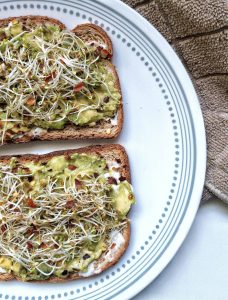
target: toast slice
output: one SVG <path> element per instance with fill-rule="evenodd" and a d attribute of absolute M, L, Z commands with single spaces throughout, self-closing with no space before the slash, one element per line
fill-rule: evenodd
<path fill-rule="evenodd" d="M 118 93 L 118 104 L 116 104 L 116 109 L 110 116 L 102 116 L 106 104 L 93 110 L 100 116 L 98 120 L 93 121 L 92 118 L 89 123 L 78 124 L 68 119 L 61 128 L 55 128 L 55 126 L 48 128 L 42 122 L 41 126 L 38 121 L 32 123 L 30 124 L 26 119 L 23 126 L 15 125 L 14 127 L 16 117 L 7 118 L 7 116 L 0 116 L 0 137 L 2 141 L 2 144 L 13 143 L 22 143 L 34 140 L 49 140 L 72 139 L 88 139 L 92 138 L 107 139 L 117 137 L 121 131 L 123 123 L 123 108 L 121 88 L 118 76 L 115 67 L 111 62 L 113 51 L 112 42 L 104 30 L 99 26 L 91 24 L 82 24 L 75 27 L 72 31 L 84 44 L 91 51 L 97 55 L 98 59 L 98 63 L 109 75 L 112 81 L 114 91 Z M 0 46 L 5 37 L 5 32 L 1 32 L 1 28 L 5 27 L 15 22 L 19 22 L 23 24 L 23 30 L 27 31 L 38 26 L 47 25 L 53 25 L 59 28 L 60 32 L 67 30 L 64 24 L 59 21 L 52 18 L 40 16 L 24 16 L 20 17 L 14 17 L 0 20 Z M 33 95 L 30 99 L 28 95 L 28 101 L 24 104 L 30 103 L 36 108 L 37 103 L 33 104 L 34 100 Z M 51 73 L 46 78 L 49 80 L 54 80 L 53 77 L 58 75 Z M 1 90 L 0 93 L 0 114 L 4 105 L 1 102 Z M 0 70 L 1 68 L 1 63 L 4 62 L 0 55 Z M 80 90 L 76 96 L 77 97 L 81 97 Z M 31 106 L 24 109 L 34 108 Z M 34 115 L 33 119 L 38 119 Z M 44 112 L 41 117 L 45 116 Z M 14 106 L 18 105 L 14 102 Z M 50 122 L 56 122 L 55 120 Z"/>
<path fill-rule="evenodd" d="M 111 145 L 103 145 L 93 146 L 72 150 L 52 152 L 52 153 L 41 155 L 30 155 L 32 154 L 16 156 L 17 164 L 29 166 L 31 169 L 31 162 L 40 165 L 44 165 L 49 163 L 55 159 L 54 167 L 58 166 L 56 158 L 64 157 L 68 160 L 72 158 L 72 155 L 92 156 L 105 161 L 106 163 L 106 172 L 113 172 L 120 175 L 117 177 L 113 175 L 116 178 L 104 176 L 115 190 L 120 189 L 119 184 L 130 184 L 130 170 L 128 158 L 125 150 L 122 146 L 109 144 Z M 126 217 L 122 216 L 124 218 L 120 222 L 124 222 L 124 226 L 121 225 L 118 230 L 109 229 L 110 233 L 108 240 L 105 240 L 106 245 L 96 259 L 90 262 L 84 270 L 71 269 L 66 276 L 57 276 L 53 274 L 45 278 L 33 278 L 32 281 L 41 282 L 60 282 L 93 276 L 102 272 L 119 261 L 120 258 L 128 247 L 130 236 L 130 220 Z M 24 272 L 22 271 L 18 272 L 2 273 L 3 267 L 7 264 L 2 258 L 1 254 L 6 255 L 6 253 L 1 253 L 1 247 L 0 249 L 0 280 L 5 281 L 16 279 L 24 281 L 30 281 L 29 278 L 23 278 L 17 274 Z M 2 165 L 12 165 L 12 156 L 3 156 L 0 161 L 0 168 L 2 171 Z M 127 193 L 128 209 L 124 212 L 127 214 L 134 199 L 132 192 Z M 40 251 L 40 247 L 35 250 L 32 248 L 31 243 L 35 244 L 36 239 L 27 242 L 28 251 L 32 252 L 34 257 L 36 251 Z M 0 231 L 1 229 L 3 237 L 6 232 L 7 232 L 6 225 L 2 222 Z M 40 233 L 43 229 L 35 223 L 36 227 L 35 230 Z M 68 165 L 66 168 L 75 172 L 73 167 Z M 28 213 L 29 215 L 35 206 L 32 201 L 32 207 Z M 60 214 L 59 221 L 64 222 Z M 90 217 L 87 221 L 92 221 L 94 217 Z M 0 212 L 3 213 L 3 211 L 0 204 Z M 68 208 L 69 209 L 73 208 L 71 204 Z M 48 180 L 46 175 L 45 180 L 46 182 Z M 18 217 L 15 215 L 14 220 Z M 24 218 L 20 215 L 20 219 Z M 10 268 L 14 270 L 14 266 Z M 19 226 L 22 228 L 23 224 Z"/>

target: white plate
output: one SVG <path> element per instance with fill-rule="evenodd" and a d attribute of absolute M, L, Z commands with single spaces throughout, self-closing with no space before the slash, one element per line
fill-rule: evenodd
<path fill-rule="evenodd" d="M 132 229 L 130 245 L 125 254 L 115 266 L 100 275 L 90 279 L 81 280 L 59 284 L 45 284 L 21 283 L 14 281 L 0 284 L 0 298 L 7 299 L 46 299 L 127 299 L 138 293 L 157 276 L 173 257 L 186 236 L 194 218 L 198 207 L 204 182 L 206 159 L 205 134 L 202 116 L 197 97 L 192 84 L 184 68 L 174 52 L 161 35 L 146 21 L 134 11 L 119 1 L 113 0 L 94 0 L 72 1 L 68 0 L 28 1 L 0 1 L 0 18 L 22 15 L 45 15 L 59 19 L 72 29 L 78 23 L 92 22 L 101 26 L 109 33 L 114 45 L 114 63 L 117 67 L 123 91 L 125 118 L 123 130 L 119 138 L 115 142 L 125 145 L 130 159 L 132 176 L 137 202 L 131 211 Z M 90 142 L 57 141 L 55 142 L 34 142 L 29 144 L 6 146 L 0 150 L 0 154 L 27 153 L 42 153 L 60 149 L 77 148 Z M 93 141 L 99 143 L 105 141 Z"/>

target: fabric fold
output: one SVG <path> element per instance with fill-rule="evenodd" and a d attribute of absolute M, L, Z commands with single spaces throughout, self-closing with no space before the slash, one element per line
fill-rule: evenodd
<path fill-rule="evenodd" d="M 202 198 L 202 203 L 213 197 L 216 197 L 228 204 L 228 6 L 226 1 L 222 0 L 182 0 L 178 1 L 174 0 L 122 0 L 136 10 L 161 32 L 177 53 L 184 64 L 192 79 L 199 99 L 204 118 L 207 138 L 207 148 L 208 154 L 207 171 L 204 192 Z"/>

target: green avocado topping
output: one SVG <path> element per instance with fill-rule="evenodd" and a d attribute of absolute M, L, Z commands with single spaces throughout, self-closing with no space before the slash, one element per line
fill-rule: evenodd
<path fill-rule="evenodd" d="M 46 130 L 63 129 L 66 125 L 73 124 L 77 126 L 95 126 L 98 122 L 109 119 L 115 116 L 120 103 L 121 95 L 114 75 L 107 66 L 107 61 L 103 59 L 105 52 L 108 56 L 108 51 L 100 46 L 98 42 L 94 42 L 97 38 L 88 33 L 87 36 L 77 36 L 68 30 L 61 30 L 57 25 L 41 25 L 34 27 L 30 24 L 22 24 L 19 20 L 14 20 L 6 27 L 0 28 L 0 137 L 2 142 L 9 140 L 16 140 L 22 136 L 29 134 L 31 130 L 38 127 Z"/>
<path fill-rule="evenodd" d="M 13 158 L 7 163 L 0 163 L 0 219 L 1 223 L 0 230 L 0 271 L 13 274 L 24 281 L 35 280 L 44 280 L 54 276 L 66 278 L 71 272 L 86 272 L 90 263 L 97 259 L 112 246 L 111 236 L 114 230 L 121 232 L 128 222 L 127 215 L 131 206 L 135 201 L 131 185 L 121 176 L 119 166 L 116 161 L 114 164 L 96 155 L 74 153 L 76 154 L 56 156 L 47 161 L 20 162 L 17 158 Z"/>

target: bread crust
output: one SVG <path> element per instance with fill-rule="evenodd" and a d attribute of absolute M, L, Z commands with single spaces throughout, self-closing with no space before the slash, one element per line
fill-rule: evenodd
<path fill-rule="evenodd" d="M 29 133 L 25 133 L 22 137 L 14 140 L 4 141 L 3 145 L 6 144 L 11 144 L 24 143 L 29 142 L 35 140 L 56 140 L 79 139 L 77 140 L 86 139 L 112 139 L 117 137 L 120 133 L 122 129 L 124 118 L 122 95 L 120 83 L 118 75 L 115 66 L 111 63 L 109 59 L 103 59 L 103 62 L 110 71 L 114 75 L 115 81 L 114 85 L 119 91 L 121 96 L 120 103 L 117 113 L 117 123 L 116 125 L 104 120 L 97 123 L 95 127 L 83 126 L 77 126 L 73 124 L 68 124 L 62 129 L 57 130 L 53 129 L 44 130 L 38 135 L 33 135 Z M 112 57 L 113 51 L 112 43 L 106 32 L 99 26 L 88 23 L 77 26 L 71 31 L 78 35 L 84 34 L 88 31 L 92 32 L 100 37 L 104 42 L 107 46 L 107 49 Z M 48 23 L 58 25 L 62 29 L 66 29 L 66 26 L 61 22 L 55 19 L 44 16 L 23 16 L 19 17 L 12 17 L 0 20 L 0 26 L 4 26 L 13 21 L 14 20 L 19 20 L 25 23 L 28 22 L 32 22 L 44 24 Z M 34 126 L 32 129 L 38 128 Z"/>
<path fill-rule="evenodd" d="M 56 156 L 63 155 L 67 156 L 76 153 L 94 154 L 109 160 L 113 161 L 117 161 L 120 165 L 120 173 L 122 177 L 125 177 L 128 182 L 131 183 L 130 168 L 128 156 L 123 146 L 116 144 L 110 144 L 106 145 L 98 145 L 85 147 L 77 149 L 61 151 L 57 151 L 41 155 L 27 154 L 12 156 L 16 158 L 22 163 L 28 162 L 30 161 L 45 162 Z M 103 272 L 108 268 L 117 263 L 126 250 L 128 246 L 130 238 L 130 220 L 125 227 L 122 232 L 124 238 L 124 242 L 115 254 L 111 261 L 104 262 L 105 254 L 104 254 L 96 261 L 98 264 L 102 261 L 102 267 L 99 273 Z M 53 283 L 64 282 L 81 278 L 86 278 L 79 275 L 77 271 L 76 273 L 71 273 L 68 277 L 64 278 L 60 278 L 53 276 L 46 280 L 30 281 L 33 282 L 47 283 L 49 282 Z M 10 274 L 0 274 L 0 281 L 7 281 L 15 279 L 21 281 L 21 279 Z M 13 157 L 11 156 L 0 156 L 0 162 L 7 163 Z M 95 274 L 87 277 L 95 276 Z"/>
<path fill-rule="evenodd" d="M 14 20 L 18 20 L 24 23 L 25 23 L 28 21 L 35 22 L 33 23 L 40 24 L 48 24 L 46 23 L 54 24 L 58 26 L 63 30 L 64 29 L 66 29 L 66 26 L 60 21 L 56 19 L 45 16 L 39 16 L 29 15 L 27 16 L 11 17 L 3 19 L 0 19 L 0 26 L 5 26 Z"/>
<path fill-rule="evenodd" d="M 86 32 L 92 32 L 96 35 L 97 35 L 104 41 L 107 46 L 107 51 L 110 53 L 109 58 L 112 58 L 113 53 L 113 49 L 112 42 L 107 33 L 99 26 L 90 23 L 87 23 L 78 25 L 73 29 L 72 28 L 72 32 L 77 33 L 75 34 L 79 36 L 82 34 L 86 34 Z"/>

